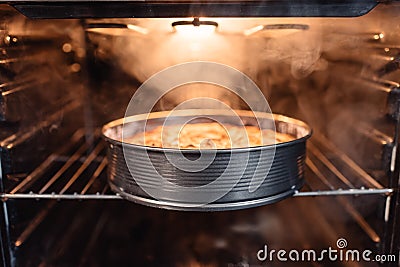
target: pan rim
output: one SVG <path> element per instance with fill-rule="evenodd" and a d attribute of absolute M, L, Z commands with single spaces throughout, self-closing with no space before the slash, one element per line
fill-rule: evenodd
<path fill-rule="evenodd" d="M 166 117 L 171 111 L 161 111 L 144 114 L 139 114 L 114 120 L 104 125 L 101 132 L 104 139 L 114 145 L 122 146 L 123 145 L 133 149 L 138 149 L 156 152 L 181 153 L 188 154 L 211 153 L 215 153 L 222 154 L 220 153 L 243 152 L 265 150 L 294 145 L 298 143 L 302 143 L 311 137 L 313 130 L 308 124 L 300 120 L 280 114 L 243 110 L 233 110 L 241 117 L 249 116 L 261 118 L 271 118 L 275 121 L 279 121 L 294 124 L 304 128 L 307 133 L 303 136 L 290 141 L 281 142 L 274 144 L 259 146 L 255 146 L 236 148 L 210 149 L 190 149 L 168 148 L 156 147 L 127 143 L 110 137 L 106 134 L 110 129 L 115 128 L 127 123 L 148 119 L 154 119 Z M 210 113 L 213 115 L 220 115 L 216 112 L 222 112 L 225 110 L 213 109 L 188 109 L 184 110 L 174 111 L 174 113 L 182 113 L 182 116 L 190 116 L 192 111 L 194 115 L 198 115 L 199 110 L 206 113 Z"/>

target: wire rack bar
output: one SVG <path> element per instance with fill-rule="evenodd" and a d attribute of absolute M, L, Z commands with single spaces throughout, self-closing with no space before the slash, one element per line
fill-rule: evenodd
<path fill-rule="evenodd" d="M 350 158 L 343 152 L 336 147 L 332 142 L 325 137 L 320 135 L 316 136 L 316 138 L 319 142 L 323 144 L 334 154 L 356 173 L 371 187 L 382 189 L 385 187 L 382 185 L 370 175 L 362 168 L 355 162 Z"/>
<path fill-rule="evenodd" d="M 377 243 L 381 240 L 378 234 L 373 228 L 357 210 L 350 203 L 347 198 L 342 197 L 346 194 L 342 194 L 340 195 L 336 195 L 338 202 L 346 211 L 357 223 L 371 239 L 372 241 Z M 307 165 L 316 176 L 320 180 L 331 189 L 334 187 L 323 175 L 320 170 L 313 162 L 313 161 L 308 158 L 306 161 Z M 358 190 L 364 194 L 371 189 L 363 189 L 365 188 L 355 189 L 351 188 L 351 189 L 346 190 L 346 192 Z M 330 192 L 341 192 L 341 190 L 331 190 Z M 372 189 L 371 192 L 376 190 L 380 191 L 383 189 Z M 354 193 L 350 195 L 354 195 Z M 308 192 L 303 192 L 306 193 Z"/>
<path fill-rule="evenodd" d="M 365 189 L 359 188 L 361 189 L 348 189 L 342 190 L 344 189 L 318 191 L 302 192 L 297 192 L 293 195 L 296 197 L 305 197 L 326 196 L 334 196 L 359 195 L 372 195 L 376 194 L 381 195 L 381 194 L 385 195 L 389 195 L 393 193 L 395 189 L 386 188 L 388 189 Z"/>
<path fill-rule="evenodd" d="M 9 149 L 27 141 L 30 138 L 38 131 L 42 130 L 42 129 L 47 127 L 53 123 L 55 121 L 59 120 L 60 117 L 65 113 L 75 109 L 79 107 L 80 103 L 76 101 L 73 101 L 67 105 L 62 109 L 59 111 L 54 113 L 41 122 L 33 126 L 28 129 L 24 129 L 0 141 L 0 146 L 9 148 Z"/>
<path fill-rule="evenodd" d="M 6 193 L 0 194 L 0 198 L 3 200 L 12 199 L 41 199 L 72 200 L 96 200 L 119 199 L 123 198 L 117 194 L 105 194 L 104 190 L 95 194 L 81 194 L 77 193 L 69 194 L 56 194 L 58 193 L 45 194 L 30 193 L 24 194 L 20 193 L 12 194 Z M 335 190 L 326 190 L 306 192 L 302 192 L 298 191 L 292 196 L 297 197 L 305 197 L 328 196 L 343 196 L 372 195 L 389 195 L 393 193 L 395 189 L 347 189 L 345 190 L 339 189 Z M 106 184 L 105 188 L 107 192 L 108 187 Z"/>
<path fill-rule="evenodd" d="M 83 136 L 83 131 L 78 129 L 72 137 L 70 141 L 57 152 L 52 154 L 46 159 L 32 172 L 21 182 L 12 190 L 9 193 L 14 194 L 18 192 L 18 191 L 22 191 L 32 183 L 34 182 L 41 177 L 44 173 L 53 163 L 56 159 L 59 154 L 63 153 L 79 141 Z"/>
<path fill-rule="evenodd" d="M 346 185 L 350 188 L 354 188 L 355 187 L 352 182 L 349 181 L 347 177 L 346 177 L 338 170 L 334 164 L 330 162 L 328 158 L 324 155 L 322 151 L 321 151 L 315 146 L 310 142 L 308 144 L 309 151 L 317 157 L 330 171 Z"/>
<path fill-rule="evenodd" d="M 66 172 L 83 154 L 86 150 L 87 149 L 87 145 L 88 144 L 84 143 L 79 148 L 65 163 L 58 171 L 57 173 L 53 175 L 51 179 L 45 184 L 39 192 L 39 194 L 42 194 L 43 193 L 62 176 L 62 174 Z"/>
<path fill-rule="evenodd" d="M 11 194 L 5 193 L 0 195 L 0 196 L 2 200 L 13 199 L 38 199 L 36 200 L 42 199 L 65 200 L 101 200 L 122 199 L 122 197 L 116 194 L 100 194 L 102 193 L 90 194 L 82 195 L 77 193 L 71 194 L 40 194 L 34 193 L 22 194 L 16 193 L 18 194 Z"/>
<path fill-rule="evenodd" d="M 101 174 L 105 168 L 107 164 L 107 159 L 104 157 L 100 164 L 97 168 L 93 175 L 86 185 L 82 190 L 80 194 L 85 194 L 95 181 Z"/>
<path fill-rule="evenodd" d="M 50 211 L 55 205 L 56 202 L 49 202 L 46 207 L 38 213 L 27 227 L 19 236 L 15 242 L 15 246 L 17 247 L 21 246 L 41 223 L 46 217 Z"/>
<path fill-rule="evenodd" d="M 74 174 L 72 177 L 62 189 L 60 192 L 60 194 L 64 194 L 71 186 L 81 175 L 89 166 L 95 158 L 96 158 L 103 148 L 103 143 L 99 142 L 95 148 L 86 159 L 81 166 Z"/>

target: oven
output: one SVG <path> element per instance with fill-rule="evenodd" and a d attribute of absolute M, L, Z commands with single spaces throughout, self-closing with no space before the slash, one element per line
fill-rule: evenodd
<path fill-rule="evenodd" d="M 373 0 L 291 1 L 287 0 L 253 1 L 16 1 L 0 1 L 0 90 L 1 260 L 2 266 L 283 266 L 399 266 L 400 258 L 399 132 L 400 120 L 400 2 Z M 224 66 L 242 73 L 255 84 L 272 112 L 303 121 L 313 129 L 302 161 L 301 182 L 279 197 L 251 203 L 232 199 L 222 204 L 207 203 L 204 208 L 177 207 L 161 201 L 128 196 L 107 180 L 114 175 L 113 146 L 102 135 L 102 127 L 111 121 L 124 117 L 132 97 L 150 79 L 164 70 L 194 62 Z M 156 101 L 150 111 L 169 111 L 194 98 L 213 98 L 233 109 L 248 109 L 238 95 L 214 84 L 199 83 L 180 86 Z M 256 104 L 260 97 L 248 94 Z"/>

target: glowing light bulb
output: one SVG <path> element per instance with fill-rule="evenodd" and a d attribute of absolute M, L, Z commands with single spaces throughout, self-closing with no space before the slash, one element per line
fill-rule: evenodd
<path fill-rule="evenodd" d="M 212 34 L 216 31 L 216 27 L 212 25 L 201 25 L 197 26 L 191 25 L 177 25 L 174 27 L 177 33 L 190 36 L 207 36 Z"/>
<path fill-rule="evenodd" d="M 216 31 L 217 26 L 218 28 L 218 24 L 214 21 L 204 21 L 199 19 L 201 18 L 194 18 L 193 21 L 177 21 L 172 23 L 172 26 L 175 32 L 186 36 L 193 37 L 201 37 L 208 36 Z"/>
<path fill-rule="evenodd" d="M 248 29 L 244 31 L 244 35 L 247 36 L 251 35 L 264 29 L 264 25 L 260 25 L 256 26 L 252 28 Z"/>
<path fill-rule="evenodd" d="M 148 32 L 148 29 L 132 24 L 127 24 L 127 28 L 136 32 L 140 33 L 144 35 L 148 34 L 149 30 Z"/>

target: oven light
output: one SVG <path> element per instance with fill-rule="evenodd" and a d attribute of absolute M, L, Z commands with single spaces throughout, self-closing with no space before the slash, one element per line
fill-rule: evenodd
<path fill-rule="evenodd" d="M 244 31 L 244 35 L 249 36 L 253 34 L 263 30 L 264 29 L 264 25 L 259 25 L 257 26 L 256 26 L 252 28 L 248 29 Z"/>
<path fill-rule="evenodd" d="M 215 27 L 213 26 L 206 25 L 198 26 L 194 26 L 178 25 L 180 26 L 175 26 L 175 28 L 176 32 L 181 33 L 187 35 L 199 35 L 197 36 L 209 35 L 215 32 Z"/>
<path fill-rule="evenodd" d="M 148 29 L 132 24 L 127 24 L 127 28 L 131 30 L 135 31 L 144 35 L 148 34 L 149 30 L 148 32 Z"/>
<path fill-rule="evenodd" d="M 90 23 L 86 25 L 86 29 L 89 31 L 94 32 L 99 32 L 109 34 L 118 34 L 122 33 L 118 30 L 124 29 L 128 29 L 141 34 L 145 35 L 149 33 L 148 29 L 145 28 L 137 25 L 132 24 L 118 23 Z"/>
<path fill-rule="evenodd" d="M 246 36 L 249 36 L 262 31 L 270 31 L 271 34 L 273 30 L 274 31 L 275 31 L 281 35 L 284 34 L 282 35 L 290 34 L 295 32 L 307 30 L 309 29 L 309 25 L 305 24 L 268 24 L 266 25 L 260 25 L 244 30 L 243 34 Z"/>
<path fill-rule="evenodd" d="M 194 18 L 193 21 L 177 21 L 172 23 L 172 26 L 175 32 L 185 34 L 183 35 L 202 36 L 206 36 L 211 34 L 215 32 L 217 27 L 218 27 L 218 23 L 217 23 L 213 21 L 202 21 L 201 22 L 199 18 Z"/>

